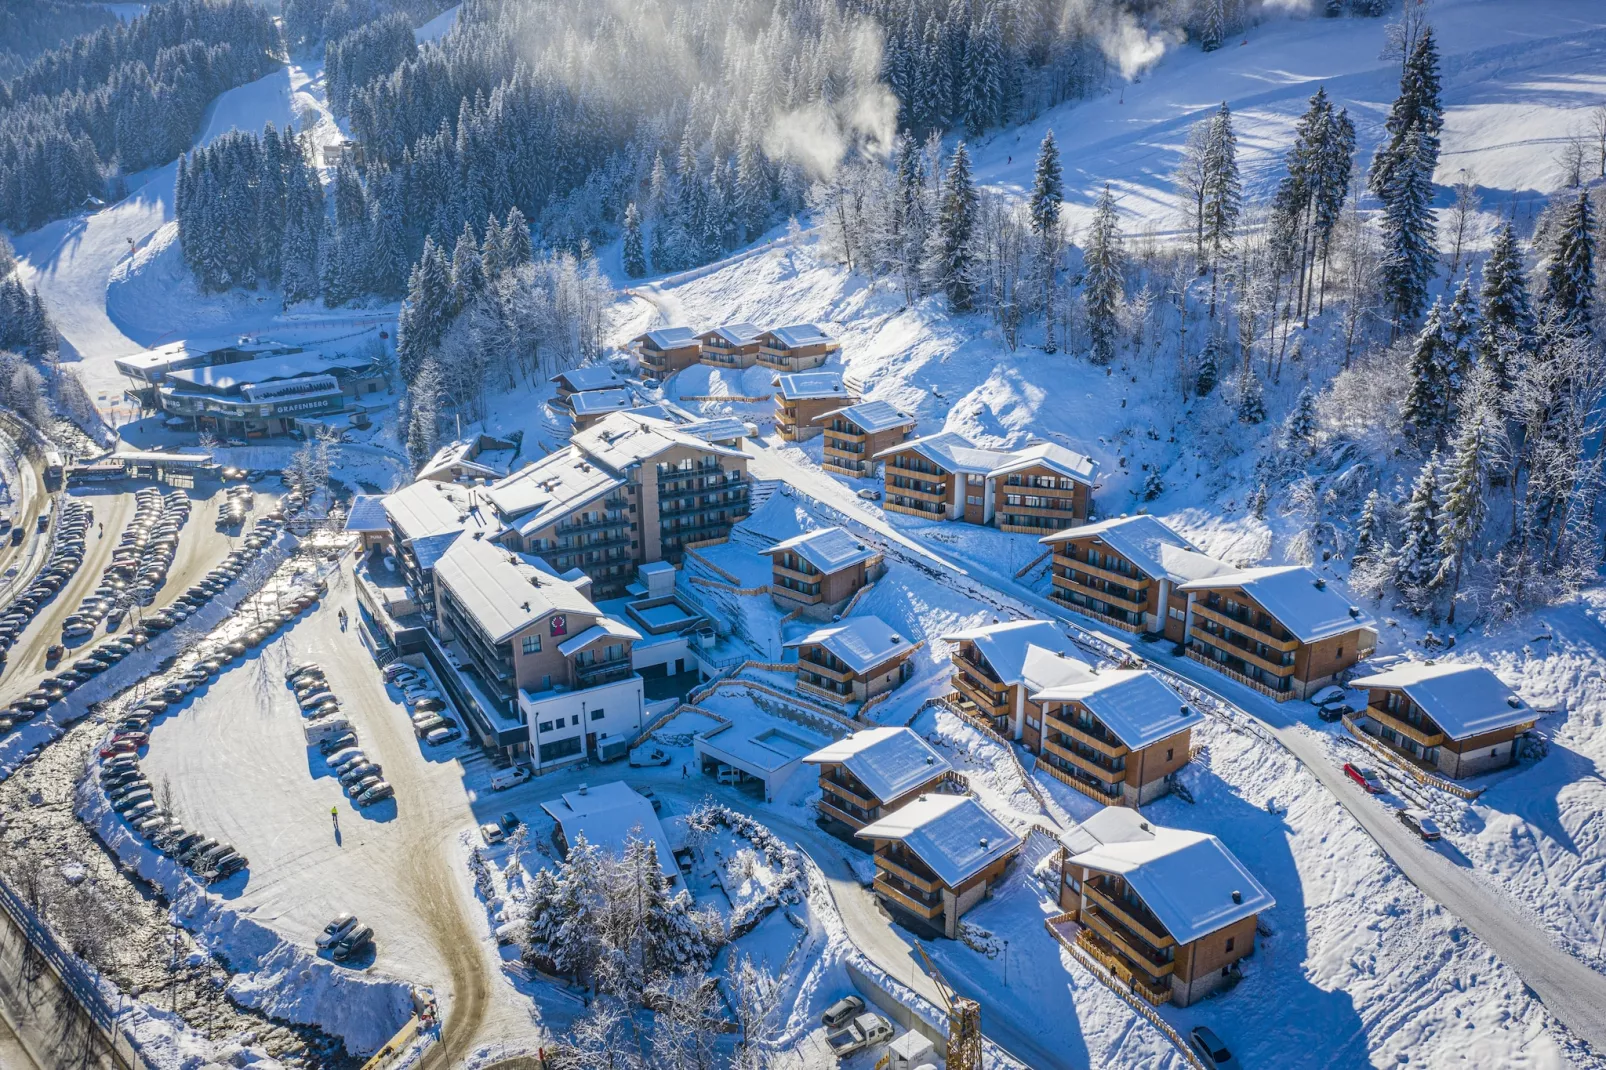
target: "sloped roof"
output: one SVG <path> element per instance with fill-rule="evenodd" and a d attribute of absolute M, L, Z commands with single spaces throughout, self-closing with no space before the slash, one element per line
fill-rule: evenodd
<path fill-rule="evenodd" d="M 1044 620 L 1022 620 L 1005 622 L 955 632 L 941 637 L 950 644 L 968 640 L 1002 683 L 1009 685 L 1027 684 L 1031 678 L 1042 686 L 1050 686 L 1063 678 L 1075 679 L 1092 674 L 1092 667 L 1056 622 Z"/>
<path fill-rule="evenodd" d="M 689 446 L 700 451 L 728 457 L 744 456 L 740 449 L 718 445 L 684 432 L 671 423 L 629 412 L 617 412 L 605 417 L 590 428 L 573 436 L 570 443 L 589 459 L 615 472 L 622 472 L 630 466 L 647 460 L 675 446 Z"/>
<path fill-rule="evenodd" d="M 772 329 L 764 333 L 774 338 L 782 347 L 789 348 L 833 343 L 835 339 L 814 323 L 801 323 Z"/>
<path fill-rule="evenodd" d="M 802 760 L 814 764 L 843 764 L 879 800 L 886 803 L 951 770 L 952 766 L 916 732 L 901 726 L 866 729 L 855 732 L 808 755 Z"/>
<path fill-rule="evenodd" d="M 809 371 L 778 375 L 775 381 L 783 398 L 789 401 L 828 398 L 850 399 L 856 396 L 844 386 L 841 374 L 835 371 Z"/>
<path fill-rule="evenodd" d="M 1374 626 L 1371 616 L 1348 602 L 1335 588 L 1309 568 L 1296 565 L 1254 568 L 1224 573 L 1180 585 L 1177 589 L 1184 592 L 1234 587 L 1241 588 L 1270 615 L 1302 642 L 1310 643 L 1361 628 Z"/>
<path fill-rule="evenodd" d="M 655 347 L 662 350 L 677 349 L 700 344 L 700 338 L 696 331 L 687 327 L 667 327 L 649 331 L 633 340 L 639 343 L 645 338 Z"/>
<path fill-rule="evenodd" d="M 624 483 L 619 476 L 593 463 L 572 446 L 547 456 L 486 489 L 483 494 L 498 515 L 522 534 L 528 535 L 583 506 L 603 497 Z"/>
<path fill-rule="evenodd" d="M 1178 577 L 1170 573 L 1163 555 L 1167 549 L 1194 553 L 1198 549 L 1158 519 L 1149 515 L 1135 515 L 1109 519 L 1063 530 L 1041 538 L 1038 542 L 1046 544 L 1075 539 L 1098 538 L 1152 579 L 1169 578 L 1183 582 L 1196 576 Z M 1221 571 L 1232 571 L 1231 566 L 1221 565 Z"/>
<path fill-rule="evenodd" d="M 999 475 L 1034 466 L 1045 466 L 1077 480 L 1091 485 L 1097 470 L 1097 462 L 1086 456 L 1054 443 L 1041 443 L 1011 451 L 997 463 L 991 474 Z"/>
<path fill-rule="evenodd" d="M 471 537 L 459 537 L 434 566 L 437 581 L 445 585 L 462 608 L 494 642 L 499 643 L 553 613 L 579 613 L 596 616 L 598 609 L 576 587 L 501 546 Z"/>
<path fill-rule="evenodd" d="M 753 323 L 743 321 L 719 326 L 703 333 L 702 338 L 716 337 L 726 345 L 737 347 L 749 345 L 757 342 L 764 330 Z"/>
<path fill-rule="evenodd" d="M 625 381 L 607 365 L 595 364 L 569 369 L 559 373 L 551 378 L 550 382 L 561 383 L 573 391 L 583 391 L 626 386 Z"/>
<path fill-rule="evenodd" d="M 907 654 L 915 647 L 884 621 L 872 615 L 849 618 L 820 628 L 798 639 L 786 642 L 783 647 L 791 648 L 807 645 L 821 645 L 858 675 L 871 670 L 902 654 Z"/>
<path fill-rule="evenodd" d="M 237 362 L 178 370 L 169 373 L 167 378 L 219 391 L 229 390 L 247 385 L 338 371 L 361 371 L 374 365 L 371 358 L 358 354 L 325 354 L 317 352 L 302 352 L 279 356 L 272 356 Z"/>
<path fill-rule="evenodd" d="M 1038 701 L 1080 701 L 1129 748 L 1140 749 L 1203 721 L 1203 717 L 1157 676 L 1146 670 L 1110 670 L 1079 680 L 1045 689 L 1031 696 Z"/>
<path fill-rule="evenodd" d="M 860 542 L 841 527 L 830 527 L 807 532 L 779 542 L 759 552 L 770 556 L 790 550 L 824 573 L 832 573 L 873 558 L 878 552 Z"/>
<path fill-rule="evenodd" d="M 1212 834 L 1156 826 L 1136 811 L 1125 807 L 1107 807 L 1086 821 L 1067 838 L 1073 864 L 1121 876 L 1177 942 L 1185 945 L 1240 920 L 1273 908 L 1276 901 L 1240 861 Z"/>
<path fill-rule="evenodd" d="M 418 473 L 416 479 L 449 479 L 455 476 L 454 469 L 461 469 L 464 474 L 490 479 L 503 478 L 509 474 L 508 465 L 517 451 L 514 443 L 481 434 L 448 443 L 442 446 Z"/>
<path fill-rule="evenodd" d="M 814 418 L 814 422 L 820 422 L 832 416 L 842 415 L 868 434 L 874 434 L 902 426 L 914 427 L 917 422 L 915 418 L 884 401 L 871 401 L 837 409 Z"/>
<path fill-rule="evenodd" d="M 587 842 L 615 855 L 621 854 L 632 835 L 655 843 L 661 868 L 666 877 L 676 878 L 678 868 L 666 835 L 650 801 L 620 780 L 591 786 L 579 791 L 565 792 L 560 798 L 541 803 L 542 809 L 563 828 L 564 835 L 571 848 L 582 834 Z"/>
<path fill-rule="evenodd" d="M 858 838 L 898 840 L 935 873 L 946 886 L 954 888 L 1018 848 L 1022 841 L 970 796 L 940 794 L 924 794 L 855 833 Z"/>
<path fill-rule="evenodd" d="M 418 481 L 383 498 L 385 512 L 395 524 L 403 539 L 415 542 L 415 554 L 419 540 L 449 534 L 454 537 L 465 530 L 492 533 L 500 526 L 494 510 L 484 507 L 491 490 L 481 491 L 454 484 L 434 481 Z"/>
<path fill-rule="evenodd" d="M 973 470 L 972 462 L 978 452 L 986 454 L 990 451 L 978 451 L 970 441 L 957 433 L 947 431 L 908 440 L 874 454 L 876 460 L 898 452 L 913 450 L 950 472 Z M 982 471 L 991 466 L 984 465 Z"/>
<path fill-rule="evenodd" d="M 389 531 L 389 522 L 384 504 L 384 497 L 377 495 L 359 495 L 354 497 L 348 513 L 344 530 L 349 532 L 372 533 Z"/>
<path fill-rule="evenodd" d="M 1350 688 L 1400 689 L 1450 737 L 1458 740 L 1536 721 L 1539 715 L 1527 705 L 1489 669 L 1478 665 L 1410 662 L 1384 672 L 1351 681 Z"/>
<path fill-rule="evenodd" d="M 678 424 L 678 430 L 682 433 L 715 444 L 729 444 L 751 436 L 753 431 L 746 423 L 734 416 L 716 416 Z M 639 415 L 654 415 L 643 410 L 634 410 Z"/>

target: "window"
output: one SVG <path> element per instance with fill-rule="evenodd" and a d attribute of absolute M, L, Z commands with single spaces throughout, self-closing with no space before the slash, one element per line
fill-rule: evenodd
<path fill-rule="evenodd" d="M 1235 943 L 1235 938 L 1228 938 L 1226 941 L 1225 952 L 1229 953 L 1233 952 Z"/>
<path fill-rule="evenodd" d="M 1336 653 L 1336 657 L 1342 658 L 1344 654 L 1344 648 L 1341 644 L 1337 649 Z"/>
<path fill-rule="evenodd" d="M 581 718 L 578 714 L 571 717 L 571 726 L 579 726 L 581 723 Z"/>
<path fill-rule="evenodd" d="M 552 721 L 539 722 L 538 729 L 538 733 L 544 733 L 552 731 L 554 726 Z"/>
<path fill-rule="evenodd" d="M 605 711 L 601 708 L 590 711 L 591 720 L 595 721 L 603 719 L 605 715 Z"/>
<path fill-rule="evenodd" d="M 1168 748 L 1166 752 L 1166 761 L 1170 761 L 1173 760 L 1173 755 L 1174 751 L 1173 748 Z"/>
<path fill-rule="evenodd" d="M 1186 618 L 1186 610 L 1175 607 L 1168 607 L 1168 613 L 1171 618 L 1183 622 Z"/>
<path fill-rule="evenodd" d="M 541 652 L 542 648 L 542 642 L 539 634 L 533 634 L 523 637 L 521 645 L 522 652 L 527 655 L 531 655 Z"/>
<path fill-rule="evenodd" d="M 539 759 L 543 762 L 551 761 L 580 753 L 583 745 L 583 739 L 577 735 L 565 739 L 543 744 L 539 748 Z"/>
<path fill-rule="evenodd" d="M 971 495 L 966 498 L 967 505 L 971 505 L 978 506 L 982 505 L 982 497 Z"/>

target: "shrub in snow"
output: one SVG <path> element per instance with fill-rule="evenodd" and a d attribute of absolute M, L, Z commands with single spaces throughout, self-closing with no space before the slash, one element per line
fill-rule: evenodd
<path fill-rule="evenodd" d="M 1165 490 L 1165 485 L 1158 466 L 1149 470 L 1144 482 L 1142 497 L 1143 501 L 1152 501 L 1159 497 Z"/>
<path fill-rule="evenodd" d="M 686 821 L 688 830 L 705 835 L 719 828 L 725 828 L 749 842 L 772 865 L 779 869 L 780 874 L 763 895 L 734 908 L 729 923 L 730 938 L 736 939 L 750 931 L 779 905 L 796 903 L 802 899 L 805 877 L 800 854 L 789 847 L 770 830 L 752 818 L 722 805 L 707 802 L 691 814 Z"/>

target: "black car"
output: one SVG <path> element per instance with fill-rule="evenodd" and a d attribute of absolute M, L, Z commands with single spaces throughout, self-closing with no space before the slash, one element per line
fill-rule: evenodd
<path fill-rule="evenodd" d="M 357 746 L 358 741 L 357 736 L 353 733 L 347 732 L 334 737 L 326 739 L 319 744 L 319 752 L 324 755 L 329 755 L 347 747 Z"/>

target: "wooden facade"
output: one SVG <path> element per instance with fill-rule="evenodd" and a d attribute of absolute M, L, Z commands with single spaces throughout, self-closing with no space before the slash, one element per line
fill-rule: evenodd
<path fill-rule="evenodd" d="M 694 336 L 684 344 L 661 348 L 648 333 L 633 339 L 632 344 L 636 346 L 642 370 L 645 375 L 662 380 L 679 371 L 698 363 L 701 358 L 701 345 Z"/>
<path fill-rule="evenodd" d="M 949 886 L 912 851 L 898 840 L 872 839 L 876 870 L 873 885 L 874 892 L 888 906 L 917 918 L 940 930 L 951 939 L 957 937 L 959 919 L 985 898 L 992 884 L 1002 876 L 1017 851 L 999 859 L 955 886 Z"/>
<path fill-rule="evenodd" d="M 882 560 L 879 555 L 866 560 L 859 561 L 837 570 L 824 571 L 793 550 L 771 553 L 772 566 L 771 594 L 775 604 L 784 609 L 815 606 L 832 607 L 841 605 L 873 580 Z"/>
<path fill-rule="evenodd" d="M 834 392 L 788 398 L 783 390 L 778 390 L 775 395 L 776 410 L 775 417 L 777 427 L 783 439 L 789 441 L 805 441 L 822 434 L 822 426 L 817 421 L 823 415 L 839 408 L 844 404 L 851 404 L 858 399 L 842 388 Z"/>
<path fill-rule="evenodd" d="M 1185 728 L 1143 746 L 1131 748 L 1083 702 L 1073 701 L 1043 701 L 1034 749 L 1042 762 L 1060 773 L 1059 779 L 1105 805 L 1139 806 L 1170 792 L 1169 776 L 1191 760 L 1191 728 Z"/>
<path fill-rule="evenodd" d="M 963 505 L 960 494 L 965 479 L 915 449 L 897 449 L 884 457 L 884 510 L 936 520 L 956 519 Z"/>
<path fill-rule="evenodd" d="M 798 372 L 820 367 L 835 353 L 840 349 L 840 343 L 835 340 L 822 337 L 802 345 L 789 343 L 781 331 L 767 331 L 760 338 L 756 360 L 757 364 L 785 372 Z"/>
<path fill-rule="evenodd" d="M 755 336 L 749 340 L 735 341 L 716 329 L 705 332 L 699 337 L 701 362 L 713 366 L 743 370 L 754 366 L 757 362 L 760 346 L 759 338 Z"/>
<path fill-rule="evenodd" d="M 1115 550 L 1097 534 L 1080 534 L 1072 529 L 1061 533 L 1048 543 L 1052 551 L 1050 597 L 1065 608 L 1130 632 L 1162 633 L 1175 644 L 1183 642 L 1186 596 L 1171 592 L 1171 582 L 1166 575 L 1154 576 Z"/>
<path fill-rule="evenodd" d="M 1241 587 L 1227 583 L 1205 589 L 1192 584 L 1186 611 L 1186 648 L 1189 656 L 1280 701 L 1308 696 L 1372 653 L 1376 646 L 1376 633 L 1358 621 L 1355 628 L 1309 642 L 1301 640 Z"/>
<path fill-rule="evenodd" d="M 855 830 L 866 826 L 922 794 L 936 791 L 955 775 L 940 766 L 929 779 L 891 799 L 881 799 L 842 763 L 820 763 L 818 781 L 822 794 L 819 808 L 822 816 L 841 822 Z"/>
<path fill-rule="evenodd" d="M 1003 472 L 992 479 L 993 513 L 999 530 L 1041 535 L 1086 523 L 1090 511 L 1091 487 L 1087 482 L 1067 476 L 1044 464 L 1034 464 L 1017 469 Z"/>
<path fill-rule="evenodd" d="M 1452 778 L 1473 776 L 1515 764 L 1519 753 L 1519 738 L 1537 723 L 1537 717 L 1521 719 L 1493 730 L 1455 738 L 1448 733 L 1400 687 L 1372 687 L 1368 689 L 1368 702 L 1360 727 L 1416 765 Z"/>
<path fill-rule="evenodd" d="M 909 437 L 917 424 L 913 418 L 890 427 L 868 428 L 858 421 L 851 409 L 829 412 L 814 419 L 824 427 L 825 438 L 822 465 L 826 470 L 857 478 L 871 478 L 875 475 L 876 455 L 899 444 Z"/>
<path fill-rule="evenodd" d="M 798 645 L 797 687 L 800 692 L 824 699 L 839 706 L 865 702 L 900 685 L 907 677 L 908 658 L 916 647 L 908 645 L 874 665 L 863 669 L 856 669 L 843 662 L 822 644 L 802 643 Z"/>

